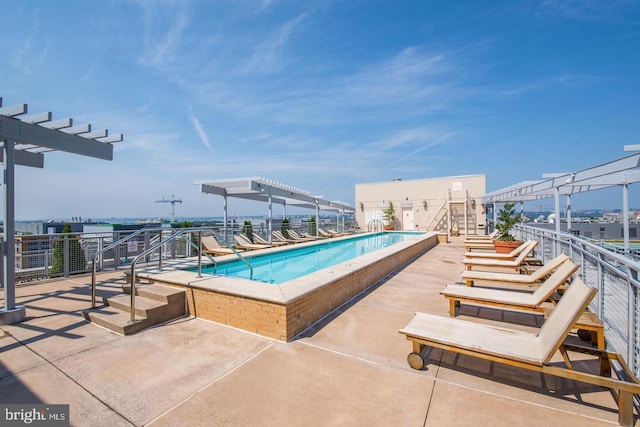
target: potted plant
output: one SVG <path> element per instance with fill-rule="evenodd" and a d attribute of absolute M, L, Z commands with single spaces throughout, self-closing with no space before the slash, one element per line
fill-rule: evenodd
<path fill-rule="evenodd" d="M 511 233 L 512 228 L 521 220 L 521 215 L 515 211 L 515 205 L 512 203 L 506 203 L 500 211 L 495 228 L 499 231 L 498 236 L 494 242 L 495 248 L 497 253 L 508 253 L 522 244 L 524 242 L 516 240 L 514 236 Z"/>
<path fill-rule="evenodd" d="M 395 230 L 395 222 L 396 218 L 395 214 L 395 210 L 392 203 L 390 202 L 383 210 L 383 218 L 385 222 L 384 229 L 387 230 Z"/>

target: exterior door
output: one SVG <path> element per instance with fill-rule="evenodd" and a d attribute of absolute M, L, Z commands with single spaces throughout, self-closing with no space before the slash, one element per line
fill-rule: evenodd
<path fill-rule="evenodd" d="M 402 230 L 405 231 L 413 231 L 414 229 L 414 214 L 413 209 L 412 207 L 402 208 Z"/>

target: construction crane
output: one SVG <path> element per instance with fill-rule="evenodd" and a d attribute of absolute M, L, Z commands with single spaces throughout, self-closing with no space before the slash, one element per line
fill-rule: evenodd
<path fill-rule="evenodd" d="M 182 199 L 176 199 L 174 195 L 171 195 L 171 199 L 166 199 L 165 200 L 164 195 L 161 200 L 156 200 L 156 203 L 171 203 L 171 217 L 170 221 L 175 223 L 175 204 L 178 203 L 182 203 Z"/>

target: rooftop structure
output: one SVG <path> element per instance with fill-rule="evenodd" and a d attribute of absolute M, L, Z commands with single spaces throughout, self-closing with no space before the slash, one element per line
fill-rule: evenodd
<path fill-rule="evenodd" d="M 15 233 L 15 165 L 44 168 L 44 152 L 60 151 L 107 160 L 113 160 L 113 148 L 112 143 L 122 141 L 122 134 L 109 135 L 108 130 L 92 130 L 90 124 L 74 126 L 71 118 L 53 121 L 51 111 L 27 116 L 28 104 L 20 104 L 12 107 L 0 108 L 0 140 L 4 146 L 0 154 L 4 169 L 3 196 L 4 218 L 3 242 L 13 242 Z M 23 321 L 26 315 L 24 306 L 15 306 L 15 273 L 13 268 L 3 268 L 4 308 L 0 310 L 0 324 Z M 4 245 L 6 249 L 2 252 L 4 266 L 13 266 L 15 262 L 14 244 Z M 2 98 L 0 98 L 0 107 L 2 107 Z"/>
<path fill-rule="evenodd" d="M 224 200 L 224 224 L 228 224 L 228 198 L 237 198 L 268 203 L 268 236 L 271 236 L 273 212 L 273 204 L 281 205 L 283 209 L 283 218 L 286 217 L 286 207 L 291 206 L 314 209 L 318 218 L 320 211 L 333 211 L 338 214 L 354 213 L 355 209 L 345 202 L 328 200 L 324 196 L 314 195 L 307 191 L 272 180 L 261 177 L 250 177 L 248 178 L 236 178 L 205 180 L 196 181 L 195 184 L 199 186 L 201 193 L 222 196 Z"/>

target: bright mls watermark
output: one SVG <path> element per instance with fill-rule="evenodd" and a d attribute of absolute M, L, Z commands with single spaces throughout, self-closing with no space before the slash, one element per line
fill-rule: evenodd
<path fill-rule="evenodd" d="M 65 404 L 45 405 L 47 404 L 0 404 L 0 426 L 25 426 L 23 425 L 42 427 L 56 427 L 69 426 L 69 405 Z"/>

